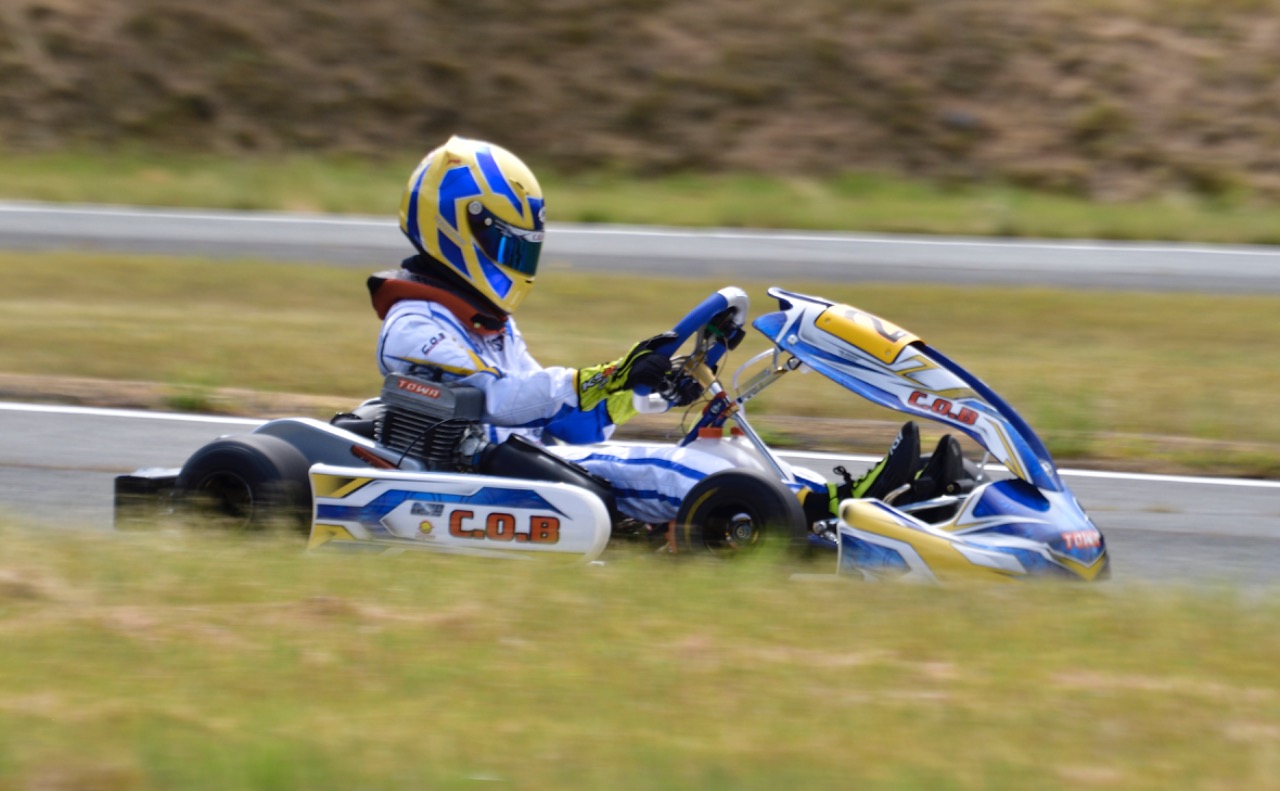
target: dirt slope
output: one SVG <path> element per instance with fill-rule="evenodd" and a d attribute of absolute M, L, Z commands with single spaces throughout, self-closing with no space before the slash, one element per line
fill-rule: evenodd
<path fill-rule="evenodd" d="M 1171 188 L 1218 195 L 1249 185 L 1280 197 L 1280 0 L 542 0 L 536 4 L 509 0 L 219 0 L 0 0 L 0 146 L 19 149 L 136 141 L 192 149 L 281 151 L 325 149 L 366 153 L 424 148 L 455 131 L 499 140 L 532 159 L 563 168 L 617 167 L 640 173 L 731 168 L 803 175 L 875 168 L 949 179 L 1000 179 L 1112 199 Z"/>

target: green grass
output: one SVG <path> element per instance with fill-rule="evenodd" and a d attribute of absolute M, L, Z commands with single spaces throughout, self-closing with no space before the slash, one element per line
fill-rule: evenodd
<path fill-rule="evenodd" d="M 401 161 L 376 162 L 351 158 L 290 156 L 253 158 L 235 158 L 195 154 L 168 154 L 128 148 L 108 153 L 62 153 L 17 155 L 0 152 L 0 199 L 6 199 L 209 208 L 393 214 L 398 210 L 399 191 L 409 174 Z"/>
<path fill-rule="evenodd" d="M 1130 589 L 1123 595 L 1058 585 L 936 589 L 790 580 L 775 567 L 678 565 L 632 557 L 600 567 L 560 567 L 427 556 L 393 559 L 317 553 L 304 558 L 295 542 L 230 540 L 178 532 L 122 535 L 33 531 L 10 525 L 0 531 L 0 788 L 165 789 L 630 789 L 1148 789 L 1275 788 L 1280 691 L 1273 660 L 1280 650 L 1275 599 L 1222 592 Z"/>
<path fill-rule="evenodd" d="M 1041 432 L 1059 459 L 1088 458 L 1207 472 L 1272 476 L 1280 474 L 1280 417 L 1274 409 L 1274 339 L 1280 336 L 1280 297 L 1078 292 L 1069 290 L 784 283 L 789 287 L 857 305 L 907 327 L 964 365 L 1001 393 Z M 376 394 L 380 384 L 373 355 L 379 323 L 368 304 L 363 269 L 256 262 L 136 257 L 67 252 L 58 254 L 0 253 L 0 372 L 30 376 L 69 376 L 162 383 L 170 408 L 238 408 L 218 396 L 228 388 L 334 397 L 341 405 Z M 724 282 L 691 280 L 673 295 L 670 284 L 642 278 L 560 273 L 551 265 L 518 317 L 540 363 L 577 366 L 615 358 L 636 341 L 670 326 L 691 306 Z M 869 405 L 815 374 L 792 374 L 751 404 L 763 427 L 781 441 L 811 447 L 844 448 L 843 437 L 826 426 L 805 435 L 803 418 L 897 420 L 897 415 Z M 753 316 L 775 308 L 762 283 L 739 283 L 752 297 Z M 730 360 L 730 370 L 766 345 L 755 331 Z M 877 447 L 891 435 L 883 431 L 874 441 Z"/>
<path fill-rule="evenodd" d="M 679 175 L 654 179 L 636 178 L 625 173 L 561 174 L 539 167 L 552 220 L 684 225 L 1077 238 L 1186 240 L 1280 244 L 1275 205 L 1241 192 L 1208 197 L 1177 193 L 1138 201 L 1101 204 L 1075 197 L 994 184 L 944 184 L 871 173 L 837 175 L 827 179 L 791 179 L 736 175 Z M 231 159 L 211 155 L 169 154 L 127 148 L 119 151 L 19 155 L 0 151 L 0 199 L 360 213 L 392 215 L 398 210 L 399 192 L 421 153 L 411 152 L 374 159 L 298 155 Z"/>

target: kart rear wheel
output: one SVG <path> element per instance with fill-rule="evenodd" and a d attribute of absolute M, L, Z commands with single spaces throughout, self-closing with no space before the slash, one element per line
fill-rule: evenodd
<path fill-rule="evenodd" d="M 298 532 L 305 535 L 309 532 L 311 506 L 308 461 L 297 448 L 282 439 L 266 435 L 250 434 L 217 439 L 195 452 L 184 465 L 177 479 L 178 507 L 181 513 L 199 520 L 200 524 L 238 532 L 247 532 L 278 528 Z"/>
<path fill-rule="evenodd" d="M 709 475 L 692 488 L 683 501 L 677 515 L 674 533 L 676 553 L 707 554 L 726 558 L 755 554 L 764 547 L 798 556 L 808 545 L 808 527 L 799 498 L 777 479 L 757 470 L 738 469 L 723 471 Z"/>

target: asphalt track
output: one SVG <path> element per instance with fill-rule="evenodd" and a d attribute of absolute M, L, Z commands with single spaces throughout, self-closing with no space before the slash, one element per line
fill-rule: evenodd
<path fill-rule="evenodd" d="M 672 278 L 693 277 L 731 280 L 775 280 L 779 285 L 816 280 L 1065 286 L 1077 288 L 1191 291 L 1229 293 L 1280 293 L 1280 247 L 1100 242 L 659 228 L 555 223 L 548 226 L 544 270 L 570 269 L 625 272 Z M 331 263 L 372 268 L 393 265 L 410 251 L 393 218 L 16 203 L 0 203 L 0 248 L 19 250 L 93 250 Z"/>
<path fill-rule="evenodd" d="M 1228 293 L 1280 293 L 1280 249 L 1266 247 L 967 239 L 836 234 L 681 230 L 556 224 L 549 228 L 546 267 L 639 273 L 657 276 L 792 281 L 814 280 L 1026 284 L 1104 289 L 1177 290 Z M 1065 478 L 1108 537 L 1117 579 L 1158 583 L 1229 584 L 1271 589 L 1280 578 L 1280 482 L 1145 476 L 1066 471 Z M 51 526 L 110 528 L 111 480 L 116 474 L 147 466 L 175 466 L 200 445 L 221 434 L 248 430 L 252 421 L 0 403 L 0 507 L 28 521 Z M 93 250 L 319 262 L 375 268 L 395 262 L 407 249 L 392 219 L 0 203 L 0 250 Z M 832 459 L 819 457 L 800 461 L 818 470 Z"/>
<path fill-rule="evenodd" d="M 1254 591 L 1273 588 L 1280 576 L 1280 482 L 1137 475 L 1064 470 L 1063 476 L 1105 534 L 1112 554 L 1115 579 L 1123 583 L 1225 585 Z M 203 444 L 223 434 L 248 432 L 260 421 L 135 411 L 0 403 L 0 504 L 7 513 L 37 527 L 107 529 L 112 528 L 112 483 L 115 476 L 145 467 L 175 467 Z M 872 460 L 862 457 L 843 459 L 824 454 L 784 454 L 795 463 L 826 473 L 839 461 L 855 472 Z"/>

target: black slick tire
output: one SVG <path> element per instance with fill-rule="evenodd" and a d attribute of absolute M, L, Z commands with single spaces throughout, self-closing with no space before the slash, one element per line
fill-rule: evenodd
<path fill-rule="evenodd" d="M 693 487 L 683 501 L 677 515 L 674 533 L 674 543 L 677 554 L 709 555 L 726 558 L 753 555 L 764 549 L 793 557 L 801 555 L 808 546 L 808 526 L 801 504 L 796 495 L 777 479 L 757 470 L 737 469 L 721 471 L 708 476 Z"/>
<path fill-rule="evenodd" d="M 246 532 L 278 529 L 291 530 L 306 535 L 310 527 L 311 499 L 308 472 L 310 464 L 300 451 L 288 442 L 270 435 L 249 434 L 220 438 L 200 448 L 189 458 L 179 474 L 176 485 L 179 512 L 201 525 Z"/>

